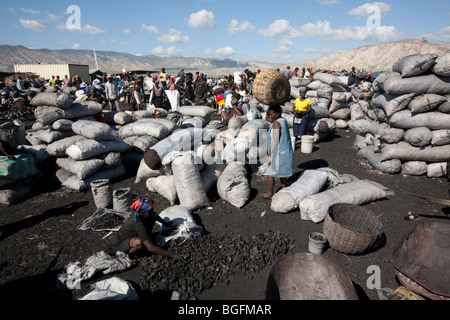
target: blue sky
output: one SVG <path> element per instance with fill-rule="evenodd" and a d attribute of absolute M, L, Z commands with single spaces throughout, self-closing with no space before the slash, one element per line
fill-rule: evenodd
<path fill-rule="evenodd" d="M 298 0 L 252 1 L 221 0 L 123 1 L 94 1 L 74 0 L 47 1 L 23 0 L 19 2 L 1 1 L 0 26 L 2 33 L 1 45 L 22 45 L 29 48 L 101 50 L 123 52 L 139 55 L 154 54 L 162 57 L 173 56 L 219 58 L 229 58 L 235 60 L 277 62 L 298 62 L 328 54 L 364 46 L 409 38 L 420 38 L 424 36 L 432 42 L 450 43 L 450 0 L 430 0 L 426 1 L 410 0 L 374 2 L 351 0 L 316 0 L 302 1 Z M 71 6 L 76 6 L 78 10 L 72 10 Z"/>

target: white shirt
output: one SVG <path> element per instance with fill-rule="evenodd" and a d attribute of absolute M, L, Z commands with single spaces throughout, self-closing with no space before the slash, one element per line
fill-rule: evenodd
<path fill-rule="evenodd" d="M 114 81 L 113 81 L 110 83 L 109 81 L 105 83 L 105 94 L 107 99 L 111 99 L 113 100 L 118 98 L 119 94 L 118 90 L 118 86 L 116 82 Z"/>

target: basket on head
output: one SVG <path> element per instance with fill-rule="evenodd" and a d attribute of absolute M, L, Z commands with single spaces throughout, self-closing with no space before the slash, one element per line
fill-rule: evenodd
<path fill-rule="evenodd" d="M 286 76 L 278 71 L 270 69 L 266 69 L 268 70 L 264 70 L 258 74 L 253 83 L 252 90 L 253 95 L 260 103 L 271 106 L 277 106 L 285 104 L 290 99 L 291 87 L 290 83 Z"/>
<path fill-rule="evenodd" d="M 382 224 L 376 216 L 370 211 L 357 205 L 349 204 L 336 204 L 330 207 L 324 221 L 324 235 L 328 240 L 330 247 L 339 252 L 347 254 L 361 254 L 372 246 L 383 233 Z"/>

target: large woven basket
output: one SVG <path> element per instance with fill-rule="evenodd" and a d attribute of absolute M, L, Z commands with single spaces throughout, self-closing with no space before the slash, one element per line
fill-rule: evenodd
<path fill-rule="evenodd" d="M 284 104 L 290 100 L 291 86 L 289 80 L 283 74 L 278 71 L 270 69 L 268 69 L 260 72 L 255 79 L 253 83 L 252 90 L 253 95 L 260 103 L 271 106 L 279 106 Z"/>
<path fill-rule="evenodd" d="M 324 234 L 328 241 L 331 248 L 339 252 L 354 255 L 363 253 L 371 247 L 383 233 L 382 224 L 376 216 L 370 211 L 357 205 L 349 204 L 336 204 L 330 207 L 324 221 Z"/>

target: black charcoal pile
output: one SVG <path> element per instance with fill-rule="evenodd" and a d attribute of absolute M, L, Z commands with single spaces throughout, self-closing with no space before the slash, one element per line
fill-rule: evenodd
<path fill-rule="evenodd" d="M 201 235 L 188 240 L 183 243 L 177 240 L 169 242 L 167 249 L 173 252 L 190 255 L 187 260 L 177 261 L 160 256 L 145 257 L 141 262 L 143 271 L 140 281 L 141 290 L 148 290 L 154 294 L 173 291 L 178 291 L 181 300 L 195 300 L 197 295 L 217 284 L 229 281 L 229 277 L 238 274 L 253 274 L 258 273 L 268 266 L 272 265 L 277 259 L 289 253 L 293 247 L 292 242 L 287 235 L 277 232 L 267 231 L 261 234 L 250 237 L 235 234 Z"/>

